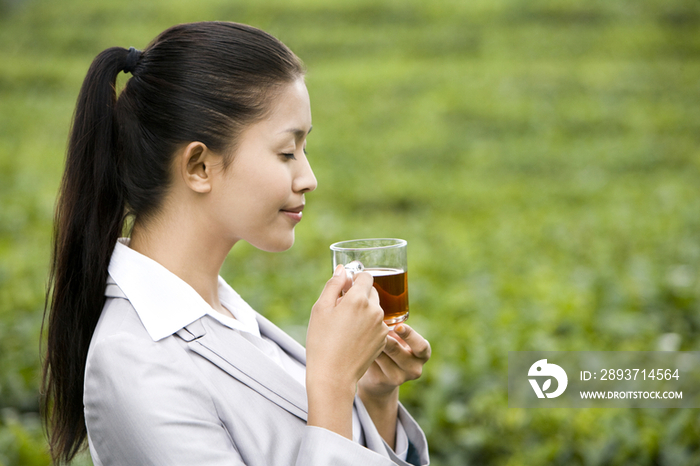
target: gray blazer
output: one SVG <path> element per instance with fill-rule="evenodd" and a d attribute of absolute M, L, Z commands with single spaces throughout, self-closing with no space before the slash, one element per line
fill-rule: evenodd
<path fill-rule="evenodd" d="M 84 407 L 90 449 L 95 466 L 128 465 L 245 465 L 250 466 L 293 465 L 351 465 L 374 466 L 405 465 L 381 438 L 360 400 L 356 396 L 355 405 L 364 433 L 366 448 L 323 428 L 307 426 L 307 400 L 305 388 L 237 332 L 231 330 L 209 316 L 204 316 L 172 335 L 156 342 L 151 339 L 133 307 L 119 287 L 111 280 L 106 289 L 107 300 L 92 339 L 87 361 L 84 389 Z M 420 465 L 428 464 L 428 449 L 423 431 L 401 405 L 399 416 L 410 441 L 409 457 L 419 458 Z M 305 348 L 258 313 L 257 318 L 261 333 L 274 341 L 291 356 L 305 364 Z"/>

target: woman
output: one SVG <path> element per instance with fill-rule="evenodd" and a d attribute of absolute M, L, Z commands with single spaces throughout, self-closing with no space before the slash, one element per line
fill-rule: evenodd
<path fill-rule="evenodd" d="M 398 401 L 398 387 L 406 380 L 417 378 L 430 355 L 429 343 L 405 324 L 392 333 L 382 321 L 383 314 L 369 274 L 357 275 L 351 287 L 340 265 L 312 308 L 305 349 L 252 309 L 217 274 L 231 247 L 242 239 L 265 251 L 283 251 L 293 245 L 295 225 L 301 220 L 306 193 L 315 190 L 316 181 L 305 154 L 306 139 L 311 129 L 311 116 L 302 63 L 286 46 L 262 31 L 241 24 L 212 22 L 178 25 L 162 33 L 143 51 L 111 47 L 98 55 L 89 70 L 78 99 L 58 206 L 49 297 L 48 348 L 44 376 L 52 454 L 56 462 L 69 461 L 87 440 L 95 465 L 189 464 L 226 465 L 428 464 L 427 444 L 421 430 Z M 114 85 L 121 71 L 133 74 L 118 97 Z M 119 239 L 128 215 L 133 221 L 129 237 Z"/>

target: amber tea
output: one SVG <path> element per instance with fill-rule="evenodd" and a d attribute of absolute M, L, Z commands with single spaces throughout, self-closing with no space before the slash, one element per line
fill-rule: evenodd
<path fill-rule="evenodd" d="M 407 319 L 409 314 L 408 301 L 408 292 L 407 273 L 399 269 L 379 268 L 367 268 L 363 271 L 370 273 L 374 278 L 374 286 L 378 292 L 380 304 L 385 313 L 385 321 L 395 324 L 403 321 Z"/>

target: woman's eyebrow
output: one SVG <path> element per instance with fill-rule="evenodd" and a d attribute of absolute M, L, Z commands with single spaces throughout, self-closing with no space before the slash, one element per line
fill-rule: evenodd
<path fill-rule="evenodd" d="M 314 126 L 310 126 L 309 130 L 307 131 L 297 128 L 291 128 L 283 131 L 280 133 L 292 133 L 294 134 L 296 138 L 300 138 L 306 136 L 312 131 L 313 127 Z"/>

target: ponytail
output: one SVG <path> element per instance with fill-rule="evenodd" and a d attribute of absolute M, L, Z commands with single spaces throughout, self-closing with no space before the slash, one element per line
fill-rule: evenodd
<path fill-rule="evenodd" d="M 80 449 L 86 437 L 83 404 L 83 387 L 86 359 L 91 338 L 105 301 L 104 293 L 111 254 L 122 229 L 125 209 L 125 198 L 119 175 L 119 156 L 117 127 L 114 120 L 116 97 L 115 83 L 118 74 L 126 65 L 128 50 L 121 48 L 110 48 L 101 53 L 93 62 L 82 85 L 74 115 L 64 172 L 55 215 L 52 259 L 45 308 L 45 318 L 48 310 L 47 354 L 43 369 L 44 413 L 49 425 L 49 444 L 53 458 L 57 463 L 70 461 Z"/>

